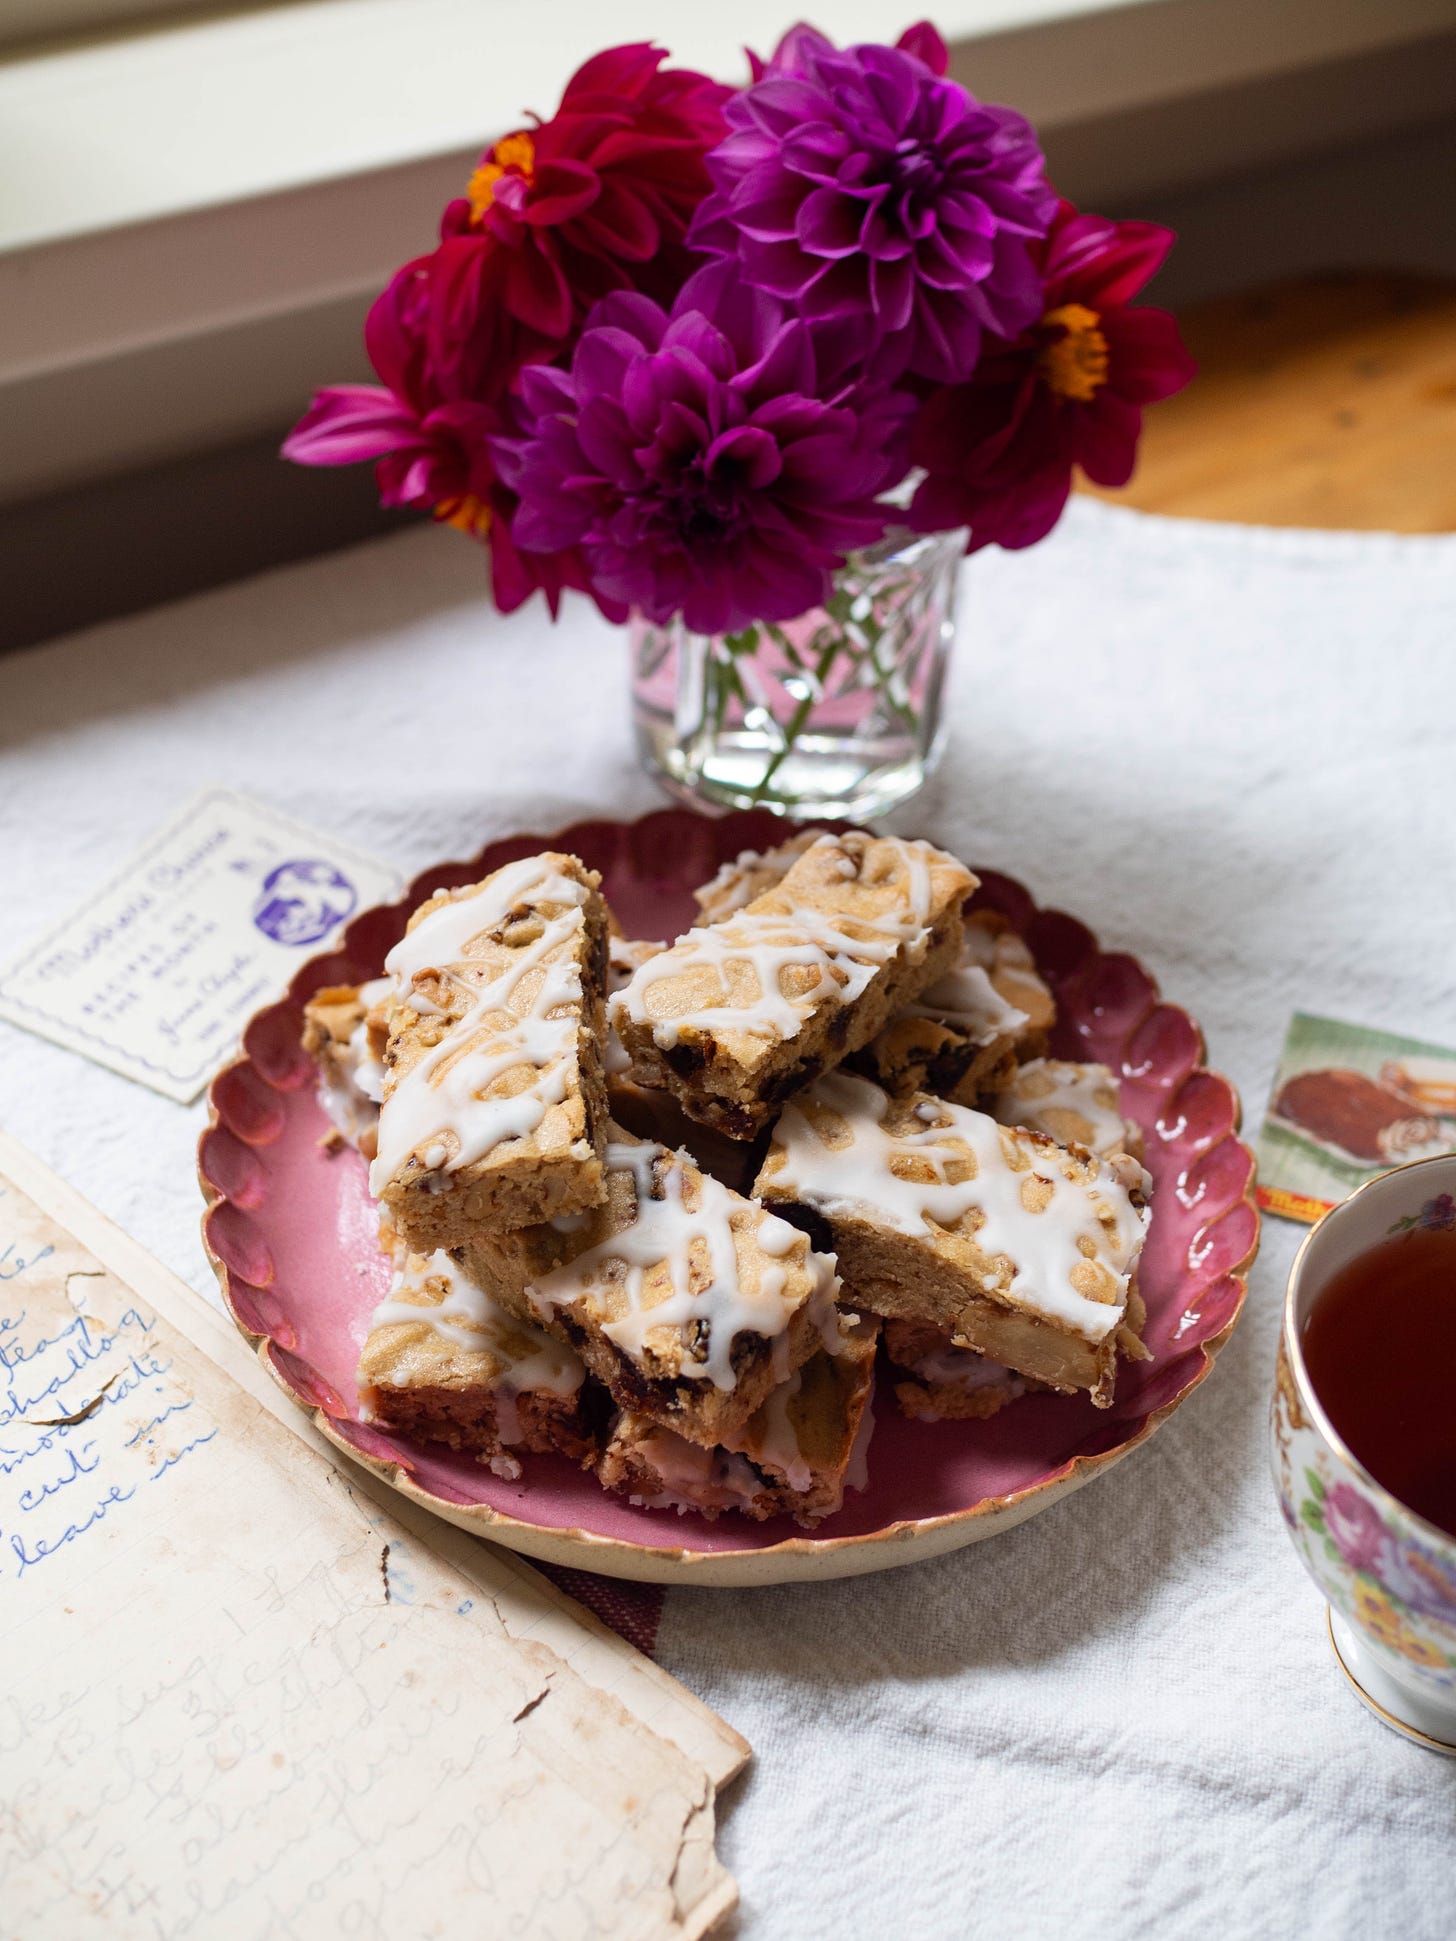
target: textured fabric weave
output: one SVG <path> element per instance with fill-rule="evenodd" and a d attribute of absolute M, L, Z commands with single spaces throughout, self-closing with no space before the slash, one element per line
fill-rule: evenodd
<path fill-rule="evenodd" d="M 743 1936 L 1118 1936 L 1444 1936 L 1456 1881 L 1456 1771 L 1387 1734 L 1355 1705 L 1331 1664 L 1321 1608 L 1282 1531 L 1267 1473 L 1265 1419 L 1280 1295 L 1300 1231 L 1271 1221 L 1244 1320 L 1207 1386 L 1129 1463 L 1016 1531 L 955 1557 L 858 1581 L 752 1592 L 671 1591 L 657 1638 L 657 1656 L 753 1740 L 758 1758 L 726 1820 L 721 1850 L 744 1888 Z M 1255 1127 L 1294 1005 L 1443 1041 L 1456 1039 L 1456 768 L 1452 756 L 1456 541 L 1255 531 L 1164 521 L 1079 502 L 1050 541 L 1025 555 L 984 554 L 968 566 L 944 768 L 897 824 L 1008 871 L 1140 957 L 1205 1026 L 1212 1062 L 1235 1078 Z M 14 951 L 101 881 L 187 794 L 216 781 L 246 789 L 413 872 L 515 829 L 549 832 L 585 814 L 636 815 L 658 801 L 630 746 L 623 641 L 593 614 L 493 616 L 472 550 L 451 534 L 417 531 L 0 661 L 0 949 Z M 0 1025 L 0 1121 L 205 1294 L 191 1154 L 201 1116 Z"/>

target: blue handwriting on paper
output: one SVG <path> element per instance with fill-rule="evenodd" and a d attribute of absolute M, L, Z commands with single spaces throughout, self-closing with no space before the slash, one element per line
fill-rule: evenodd
<path fill-rule="evenodd" d="M 18 1281 L 31 1275 L 30 1326 L 24 1309 L 0 1314 L 0 1579 L 17 1580 L 115 1520 L 145 1482 L 161 1482 L 219 1434 L 210 1425 L 193 1434 L 182 1420 L 197 1405 L 173 1375 L 173 1363 L 153 1339 L 154 1316 L 133 1305 L 106 1323 L 79 1312 L 50 1320 L 44 1297 L 54 1298 L 59 1269 L 50 1268 L 51 1286 L 37 1270 L 55 1251 L 0 1235 L 0 1281 Z"/>
<path fill-rule="evenodd" d="M 48 1244 L 29 1259 L 19 1255 L 15 1243 L 11 1241 L 0 1254 L 0 1281 L 9 1281 L 19 1278 L 55 1252 L 54 1247 Z"/>

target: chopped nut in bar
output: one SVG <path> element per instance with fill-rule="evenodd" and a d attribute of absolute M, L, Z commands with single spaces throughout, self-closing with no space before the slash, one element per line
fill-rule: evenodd
<path fill-rule="evenodd" d="M 1141 1358 L 1134 1277 L 1147 1226 L 1148 1175 L 1126 1154 L 1107 1160 L 926 1094 L 897 1101 L 866 1080 L 842 1072 L 829 1075 L 785 1107 L 755 1190 L 763 1201 L 799 1221 L 837 1255 L 846 1301 L 887 1318 L 920 1322 L 1024 1376 L 1060 1389 L 1088 1391 L 1099 1407 L 1111 1404 L 1119 1348 Z"/>
<path fill-rule="evenodd" d="M 411 1245 L 421 1252 L 458 1247 L 482 1224 L 508 1229 L 587 1209 L 605 1195 L 602 1158 L 607 1116 L 601 1061 L 607 955 L 606 918 L 596 876 L 573 857 L 548 852 L 509 864 L 479 884 L 434 895 L 413 915 L 406 935 L 385 960 L 392 979 L 384 1093 L 370 1186 Z"/>
<path fill-rule="evenodd" d="M 953 965 L 961 948 L 961 909 L 977 881 L 956 859 L 926 843 L 854 833 L 815 840 L 774 886 L 719 924 L 696 928 L 642 966 L 612 1002 L 611 1016 L 639 1083 L 670 1090 L 688 1115 L 737 1139 L 749 1140 L 771 1121 L 782 1100 L 870 1040 L 888 1020 Z"/>

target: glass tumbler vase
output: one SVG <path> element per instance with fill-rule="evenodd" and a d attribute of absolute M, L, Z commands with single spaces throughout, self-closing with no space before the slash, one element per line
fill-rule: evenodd
<path fill-rule="evenodd" d="M 703 635 L 674 622 L 661 626 L 636 618 L 631 629 L 632 697 L 637 744 L 646 767 L 678 798 L 713 808 L 764 807 L 790 817 L 867 820 L 913 797 L 932 771 L 943 744 L 942 697 L 953 637 L 956 591 L 966 535 L 964 530 L 925 536 L 893 531 L 878 547 L 849 558 L 824 605 L 785 623 L 757 623 L 735 634 Z"/>

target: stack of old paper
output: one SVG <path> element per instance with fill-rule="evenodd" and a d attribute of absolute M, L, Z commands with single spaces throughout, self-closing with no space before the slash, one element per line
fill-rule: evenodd
<path fill-rule="evenodd" d="M 413 1508 L 329 1454 L 223 1321 L 21 1149 L 0 1137 L 0 1932 L 6 1937 L 192 1937 L 701 1935 L 732 1907 L 736 1892 L 713 1849 L 715 1790 L 745 1762 L 747 1745 L 714 1714 L 526 1567 Z"/>

